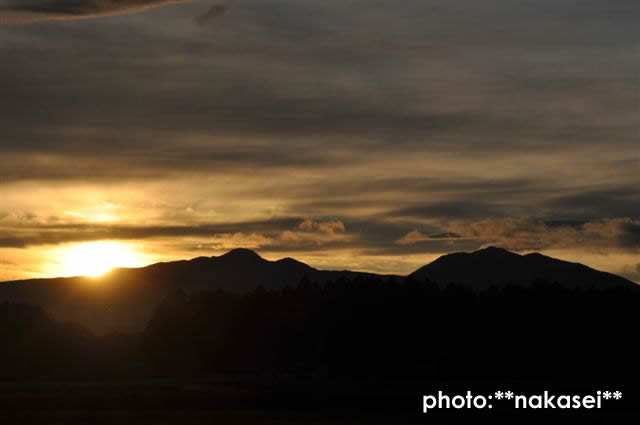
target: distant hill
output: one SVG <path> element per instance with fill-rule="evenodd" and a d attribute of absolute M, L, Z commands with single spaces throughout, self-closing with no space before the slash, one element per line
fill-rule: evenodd
<path fill-rule="evenodd" d="M 0 283 L 0 302 L 6 301 L 40 305 L 53 314 L 59 320 L 79 323 L 99 333 L 105 332 L 138 330 L 146 324 L 153 310 L 167 295 L 180 289 L 191 291 L 202 289 L 214 290 L 218 288 L 233 292 L 243 293 L 261 286 L 268 290 L 297 285 L 305 277 L 313 282 L 324 283 L 341 278 L 353 279 L 358 276 L 388 278 L 392 277 L 348 271 L 331 271 L 319 270 L 291 258 L 286 258 L 276 261 L 268 261 L 249 249 L 236 249 L 218 257 L 201 257 L 187 260 L 154 264 L 143 268 L 119 268 L 97 278 L 78 277 L 24 280 Z"/>
<path fill-rule="evenodd" d="M 454 253 L 445 255 L 415 271 L 410 276 L 417 280 L 428 280 L 441 285 L 455 283 L 471 286 L 478 289 L 485 289 L 492 285 L 499 287 L 509 284 L 522 285 L 530 285 L 537 281 L 544 281 L 571 288 L 578 287 L 588 289 L 636 286 L 636 284 L 622 277 L 590 268 L 584 265 L 560 260 L 537 253 L 522 255 L 497 247 L 489 247 L 472 253 Z"/>

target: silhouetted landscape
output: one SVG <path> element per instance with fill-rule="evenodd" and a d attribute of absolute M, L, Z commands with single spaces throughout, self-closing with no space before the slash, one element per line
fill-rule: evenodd
<path fill-rule="evenodd" d="M 41 306 L 58 320 L 78 323 L 97 333 L 136 331 L 142 330 L 151 318 L 154 311 L 167 296 L 180 289 L 188 292 L 221 289 L 231 293 L 242 294 L 259 287 L 268 290 L 276 290 L 296 286 L 303 278 L 319 285 L 344 279 L 376 279 L 384 281 L 402 281 L 404 277 L 347 271 L 332 271 L 318 270 L 291 258 L 270 262 L 249 249 L 236 249 L 218 257 L 201 257 L 190 260 L 156 264 L 136 269 L 116 269 L 98 278 L 75 277 L 6 282 L 0 285 L 0 301 L 17 302 Z M 537 254 L 522 256 L 500 248 L 491 247 L 472 253 L 458 253 L 446 255 L 412 273 L 409 277 L 417 281 L 428 280 L 441 286 L 453 283 L 477 290 L 486 289 L 491 286 L 502 287 L 508 284 L 528 286 L 538 281 L 552 282 L 567 288 L 590 288 L 609 289 L 615 287 L 637 286 L 632 282 L 621 277 L 591 269 L 583 265 L 557 260 Z"/>
<path fill-rule="evenodd" d="M 482 424 L 534 425 L 640 425 L 638 328 L 640 324 L 640 0 L 0 0 L 0 389 L 0 425 L 324 425 Z"/>
<path fill-rule="evenodd" d="M 37 423 L 51 413 L 63 423 L 88 421 L 97 404 L 117 418 L 135 417 L 136 423 L 163 423 L 186 409 L 182 422 L 199 423 L 215 420 L 256 422 L 261 417 L 303 423 L 311 418 L 322 423 L 404 423 L 422 423 L 420 394 L 444 388 L 479 391 L 505 387 L 519 390 L 557 388 L 577 393 L 608 389 L 622 390 L 631 400 L 612 409 L 589 413 L 583 420 L 614 420 L 619 424 L 636 416 L 638 406 L 631 401 L 639 375 L 637 355 L 637 306 L 640 299 L 640 287 L 634 283 L 578 265 L 536 255 L 522 256 L 494 247 L 472 253 L 447 255 L 405 278 L 348 272 L 322 272 L 291 259 L 269 262 L 249 250 L 235 250 L 223 256 L 150 266 L 144 269 L 114 271 L 107 279 L 110 285 L 121 275 L 140 285 L 133 288 L 133 300 L 138 301 L 156 291 L 168 291 L 152 309 L 149 321 L 138 331 L 97 334 L 86 328 L 96 324 L 57 320 L 43 307 L 9 299 L 32 285 L 30 296 L 37 301 L 38 291 L 48 291 L 42 301 L 65 295 L 69 307 L 88 298 L 70 298 L 86 280 L 73 279 L 15 282 L 1 288 L 5 301 L 0 306 L 0 339 L 7 342 L 0 354 L 0 410 L 17 420 L 29 404 L 38 404 L 25 423 Z M 462 421 L 479 414 L 467 412 L 447 412 L 434 415 L 444 421 Z M 481 414 L 497 422 L 501 416 L 499 411 Z M 125 303 L 128 288 L 121 288 L 118 303 Z M 536 268 L 524 267 L 531 260 Z"/>

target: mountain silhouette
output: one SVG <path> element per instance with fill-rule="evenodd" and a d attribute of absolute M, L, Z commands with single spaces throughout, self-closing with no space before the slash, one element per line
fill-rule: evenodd
<path fill-rule="evenodd" d="M 140 330 L 146 325 L 154 309 L 169 295 L 179 290 L 190 292 L 219 289 L 238 294 L 246 293 L 259 287 L 270 291 L 295 286 L 304 279 L 319 284 L 341 279 L 370 278 L 397 282 L 403 277 L 348 271 L 333 271 L 319 270 L 289 257 L 271 262 L 250 249 L 235 249 L 218 257 L 199 257 L 194 259 L 154 264 L 140 268 L 123 268 L 115 269 L 97 278 L 77 277 L 26 280 L 0 283 L 0 302 L 24 303 L 41 306 L 59 321 L 78 323 L 98 333 Z M 500 248 L 491 247 L 471 253 L 457 253 L 446 255 L 412 273 L 409 277 L 419 281 L 428 280 L 443 286 L 449 283 L 463 284 L 481 290 L 493 285 L 500 287 L 509 284 L 530 285 L 537 281 L 556 283 L 566 287 L 598 288 L 637 285 L 619 276 L 595 270 L 580 264 L 566 262 L 538 254 L 519 255 Z"/>
<path fill-rule="evenodd" d="M 0 302 L 4 301 L 39 305 L 54 315 L 58 320 L 79 323 L 98 333 L 138 330 L 145 326 L 155 308 L 166 296 L 179 290 L 192 291 L 222 289 L 229 292 L 245 293 L 259 287 L 271 290 L 297 285 L 303 278 L 319 284 L 344 278 L 351 279 L 358 277 L 376 277 L 389 280 L 393 277 L 349 271 L 333 271 L 319 270 L 291 258 L 286 258 L 269 262 L 250 249 L 236 249 L 217 257 L 200 257 L 189 260 L 159 263 L 140 268 L 118 268 L 96 278 L 76 277 L 25 280 L 0 283 Z"/>
<path fill-rule="evenodd" d="M 485 289 L 491 286 L 501 287 L 510 284 L 527 286 L 539 281 L 554 283 L 570 288 L 597 289 L 607 289 L 613 287 L 638 286 L 632 282 L 617 275 L 596 270 L 581 264 L 564 261 L 536 253 L 521 255 L 502 248 L 492 246 L 470 253 L 454 253 L 443 256 L 417 270 L 410 275 L 415 280 L 428 280 L 441 285 L 453 283 L 471 286 L 478 289 Z"/>

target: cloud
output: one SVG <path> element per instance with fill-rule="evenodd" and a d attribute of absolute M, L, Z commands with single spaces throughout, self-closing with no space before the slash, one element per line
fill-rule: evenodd
<path fill-rule="evenodd" d="M 523 250 L 565 246 L 572 250 L 597 249 L 604 253 L 629 252 L 637 247 L 637 222 L 627 220 L 640 210 L 637 87 L 640 2 L 539 0 L 521 2 L 435 1 L 407 0 L 400 9 L 393 0 L 356 1 L 243 0 L 214 33 L 193 30 L 189 20 L 202 12 L 200 3 L 185 1 L 182 7 L 160 8 L 169 2 L 148 2 L 158 10 L 123 19 L 86 21 L 70 25 L 1 26 L 0 127 L 3 131 L 0 152 L 4 205 L 19 216 L 33 210 L 41 217 L 64 217 L 79 204 L 118 196 L 123 208 L 112 214 L 123 224 L 82 222 L 36 220 L 12 225 L 13 216 L 3 218 L 2 246 L 36 246 L 98 238 L 144 239 L 151 248 L 160 239 L 191 246 L 208 243 L 261 245 L 275 251 L 349 250 L 383 257 L 474 249 L 485 243 L 504 244 Z M 86 5 L 94 4 L 106 13 L 108 1 L 52 0 L 0 1 L 0 5 L 22 5 L 30 19 L 43 18 L 71 19 L 74 5 L 84 5 L 77 18 L 91 17 Z M 199 205 L 198 213 L 176 213 L 175 205 Z M 139 2 L 120 1 L 121 13 L 130 13 Z M 222 12 L 219 1 L 203 17 L 204 22 Z M 461 238 L 434 237 L 456 234 Z"/>
<path fill-rule="evenodd" d="M 456 172 L 470 180 L 508 180 L 540 184 L 545 167 L 560 168 L 570 162 L 595 173 L 581 178 L 599 180 L 609 158 L 592 154 L 606 141 L 618 158 L 631 156 L 636 128 L 634 89 L 637 79 L 625 76 L 638 67 L 616 50 L 607 50 L 608 63 L 617 64 L 611 75 L 603 73 L 594 53 L 568 47 L 560 55 L 550 41 L 566 36 L 565 30 L 543 35 L 529 21 L 544 22 L 544 8 L 527 18 L 520 7 L 472 6 L 468 13 L 443 4 L 436 9 L 411 0 L 403 11 L 382 0 L 362 12 L 349 2 L 245 1 L 232 17 L 232 22 L 210 37 L 183 31 L 168 33 L 161 16 L 144 15 L 134 22 L 137 36 L 123 42 L 121 33 L 95 25 L 75 25 L 60 33 L 44 26 L 5 30 L 6 40 L 0 77 L 4 101 L 0 108 L 0 125 L 4 131 L 0 168 L 7 170 L 7 181 L 62 180 L 153 179 L 168 173 L 213 173 L 219 167 L 271 167 L 311 165 L 328 174 L 334 162 L 352 166 L 384 160 L 409 163 L 404 168 L 396 167 L 398 181 L 404 173 L 433 178 L 431 162 L 448 163 L 450 176 Z M 510 37 L 492 37 L 491 13 L 515 14 L 514 22 L 499 21 L 513 30 Z M 459 37 L 456 26 L 471 18 L 468 30 L 483 37 Z M 515 167 L 524 151 L 534 167 Z M 541 40 L 538 49 L 529 48 L 533 34 Z M 496 179 L 497 168 L 482 165 L 497 163 L 505 172 Z M 443 45 L 443 49 L 427 49 L 432 40 Z M 19 164 L 36 160 L 38 167 L 24 167 Z M 457 206 L 474 215 L 475 206 Z M 385 23 L 386 31 L 368 31 Z M 631 173 L 632 163 L 618 169 Z M 595 13 L 579 19 L 600 19 Z M 545 2 L 556 10 L 569 9 Z"/>
<path fill-rule="evenodd" d="M 387 215 L 399 217 L 428 218 L 439 218 L 446 217 L 450 218 L 473 217 L 484 217 L 501 214 L 505 214 L 505 209 L 499 205 L 493 204 L 492 202 L 471 200 L 445 200 L 443 201 L 416 205 L 391 211 Z"/>
<path fill-rule="evenodd" d="M 192 0 L 61 0 L 11 0 L 0 4 L 0 23 L 11 24 L 18 24 L 52 20 L 78 20 L 130 14 L 159 7 L 189 2 Z M 230 0 L 220 4 L 216 4 L 207 12 L 195 20 L 200 25 L 206 25 L 225 12 L 229 4 Z"/>
<path fill-rule="evenodd" d="M 586 223 L 581 227 L 589 234 L 602 239 L 615 241 L 618 245 L 632 251 L 640 251 L 640 220 L 629 218 L 619 218 L 615 219 L 607 219 Z"/>
<path fill-rule="evenodd" d="M 13 222 L 4 224 L 0 237 L 0 247 L 23 248 L 34 246 L 109 239 L 130 240 L 139 240 L 155 238 L 194 238 L 204 241 L 198 246 L 223 248 L 236 247 L 244 247 L 255 248 L 286 245 L 290 247 L 313 246 L 317 247 L 332 243 L 349 241 L 352 237 L 347 234 L 344 223 L 338 220 L 318 220 L 309 218 L 301 219 L 293 217 L 275 218 L 266 220 L 192 225 L 125 225 L 109 223 L 69 223 L 41 222 L 34 218 L 17 217 Z"/>
<path fill-rule="evenodd" d="M 519 251 L 526 251 L 552 249 L 575 249 L 596 252 L 638 252 L 640 248 L 640 221 L 630 218 L 602 219 L 588 222 L 571 224 L 551 223 L 529 217 L 508 217 L 506 218 L 492 218 L 464 223 L 451 224 L 448 228 L 464 237 L 482 241 L 487 245 L 496 245 Z"/>
<path fill-rule="evenodd" d="M 344 223 L 342 221 L 336 220 L 322 222 L 309 218 L 307 218 L 298 225 L 298 229 L 302 231 L 307 232 L 319 231 L 326 234 L 331 235 L 341 234 L 346 231 Z"/>
<path fill-rule="evenodd" d="M 194 19 L 195 23 L 200 26 L 205 26 L 209 25 L 216 20 L 226 12 L 232 0 L 228 0 L 221 4 L 216 4 L 211 7 L 208 11 Z"/>
<path fill-rule="evenodd" d="M 459 239 L 460 235 L 452 232 L 442 233 L 430 235 L 425 234 L 418 230 L 412 230 L 401 238 L 395 241 L 396 244 L 401 245 L 413 245 L 421 242 L 437 240 L 442 240 Z"/>
<path fill-rule="evenodd" d="M 273 238 L 257 233 L 248 233 L 238 232 L 236 233 L 216 234 L 206 243 L 199 244 L 194 248 L 197 250 L 204 250 L 225 251 L 237 248 L 259 249 L 273 245 L 277 242 Z"/>
<path fill-rule="evenodd" d="M 318 249 L 322 249 L 332 245 L 349 242 L 352 238 L 346 233 L 345 224 L 338 220 L 323 221 L 307 218 L 300 222 L 295 228 L 278 231 L 272 231 L 265 234 L 255 233 L 248 234 L 243 232 L 220 234 L 216 234 L 206 243 L 197 245 L 196 250 L 226 250 L 236 248 L 269 249 L 278 251 Z"/>
<path fill-rule="evenodd" d="M 589 188 L 584 189 L 571 194 L 564 194 L 561 196 L 553 197 L 546 202 L 548 207 L 553 210 L 556 214 L 571 217 L 575 217 L 589 220 L 598 217 L 617 217 L 634 216 L 640 209 L 640 188 L 636 185 L 630 185 L 623 182 L 615 187 L 599 188 L 595 189 Z"/>
<path fill-rule="evenodd" d="M 197 222 L 198 216 L 192 214 L 193 224 L 155 224 L 143 225 L 76 221 L 64 222 L 57 218 L 44 218 L 31 214 L 8 214 L 3 220 L 3 231 L 0 237 L 0 246 L 16 248 L 106 239 L 131 240 L 163 239 L 182 240 L 186 244 L 204 249 L 215 247 L 219 249 L 235 247 L 268 248 L 275 251 L 334 249 L 353 249 L 399 256 L 403 253 L 440 252 L 462 249 L 474 249 L 483 245 L 497 245 L 517 251 L 538 251 L 552 249 L 565 249 L 604 253 L 622 252 L 633 253 L 640 251 L 640 220 L 629 218 L 602 219 L 591 221 L 550 221 L 529 217 L 516 217 L 444 220 L 437 225 L 425 226 L 419 231 L 412 222 L 396 222 L 378 218 L 350 218 L 340 219 L 324 218 L 274 217 L 262 220 L 211 223 Z"/>

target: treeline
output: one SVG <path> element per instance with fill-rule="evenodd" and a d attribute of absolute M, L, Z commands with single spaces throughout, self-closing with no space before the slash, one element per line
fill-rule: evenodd
<path fill-rule="evenodd" d="M 274 291 L 259 288 L 242 296 L 221 291 L 188 293 L 180 291 L 168 297 L 157 309 L 146 329 L 138 334 L 95 336 L 74 325 L 57 323 L 38 307 L 0 304 L 0 337 L 4 348 L 0 354 L 0 379 L 36 379 L 90 377 L 147 377 L 218 376 L 222 374 L 262 374 L 322 378 L 354 377 L 448 381 L 516 382 L 523 381 L 621 384 L 638 379 L 636 347 L 640 291 L 629 288 L 604 291 L 568 289 L 542 281 L 528 288 L 512 286 L 476 293 L 467 287 L 452 285 L 442 288 L 429 282 L 408 281 L 392 283 L 369 279 L 336 281 L 322 286 L 303 280 L 297 287 Z"/>

